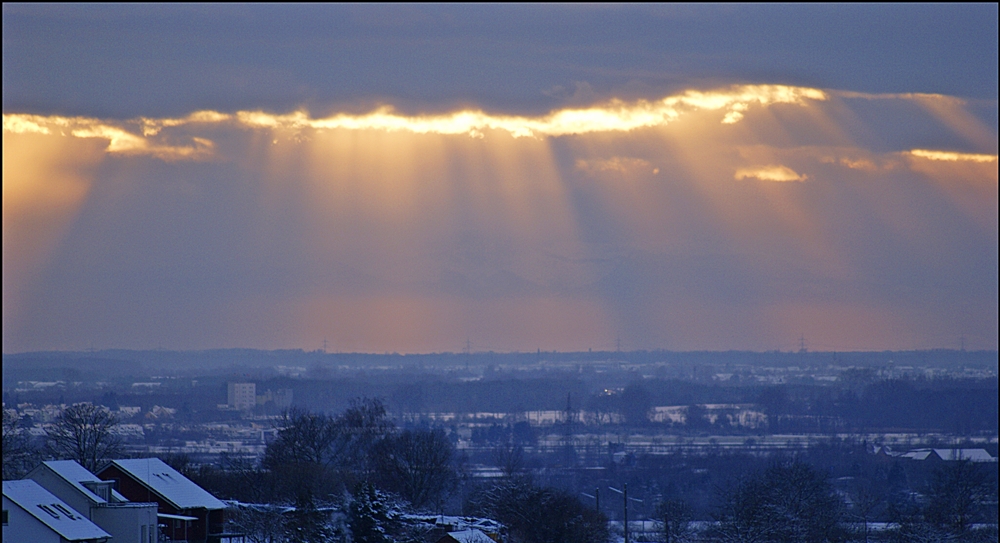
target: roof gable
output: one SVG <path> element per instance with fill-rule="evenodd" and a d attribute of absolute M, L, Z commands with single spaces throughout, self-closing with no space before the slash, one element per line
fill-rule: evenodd
<path fill-rule="evenodd" d="M 210 509 L 224 509 L 225 505 L 211 494 L 181 474 L 158 458 L 146 458 L 144 459 L 132 459 L 114 460 L 112 464 L 135 480 L 139 482 L 167 501 L 177 509 L 201 508 Z"/>
<path fill-rule="evenodd" d="M 454 532 L 450 532 L 446 535 L 459 543 L 492 543 L 493 540 L 480 530 L 473 528 Z"/>
<path fill-rule="evenodd" d="M 103 504 L 108 502 L 84 486 L 81 482 L 92 482 L 105 483 L 101 479 L 74 460 L 61 460 L 59 461 L 47 461 L 42 463 L 36 470 L 49 468 L 48 469 L 74 487 L 89 500 L 93 503 Z"/>
<path fill-rule="evenodd" d="M 901 454 L 900 457 L 905 458 L 916 460 L 925 460 L 934 452 L 930 449 L 917 449 Z"/>
<path fill-rule="evenodd" d="M 3 481 L 3 495 L 66 540 L 73 541 L 92 539 L 104 539 L 112 537 L 80 513 L 72 509 L 66 504 L 32 480 L 19 480 L 15 481 Z"/>
<path fill-rule="evenodd" d="M 995 462 L 998 460 L 993 457 L 984 449 L 934 449 L 934 451 L 941 459 L 950 461 L 955 460 L 969 460 L 973 462 Z"/>

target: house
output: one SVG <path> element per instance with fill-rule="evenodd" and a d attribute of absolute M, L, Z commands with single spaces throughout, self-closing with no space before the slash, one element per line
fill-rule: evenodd
<path fill-rule="evenodd" d="M 494 543 L 494 540 L 481 530 L 473 528 L 470 528 L 465 530 L 449 532 L 436 541 L 436 543 Z"/>
<path fill-rule="evenodd" d="M 997 462 L 997 458 L 990 455 L 988 451 L 980 448 L 976 449 L 969 448 L 959 449 L 924 448 L 911 450 L 906 452 L 896 452 L 886 447 L 879 447 L 874 450 L 875 454 L 888 458 L 896 458 L 932 462 L 947 462 L 959 460 L 967 460 L 978 463 L 986 463 Z"/>
<path fill-rule="evenodd" d="M 113 489 L 112 482 L 102 480 L 74 460 L 45 461 L 27 474 L 26 478 L 34 481 L 107 532 L 112 536 L 112 543 L 155 543 L 158 538 L 157 502 L 132 502 Z"/>
<path fill-rule="evenodd" d="M 424 536 L 424 540 L 428 543 L 495 543 L 503 540 L 502 534 L 503 526 L 494 520 L 486 518 L 437 515 L 432 516 L 407 514 L 401 517 L 405 524 L 430 527 Z"/>
<path fill-rule="evenodd" d="M 929 460 L 931 461 L 938 460 L 938 457 L 933 456 L 933 451 L 930 449 L 916 449 L 903 453 L 899 454 L 898 457 L 912 460 L 925 461 Z"/>
<path fill-rule="evenodd" d="M 977 449 L 933 449 L 934 453 L 943 461 L 967 460 L 978 463 L 986 463 L 997 462 L 997 458 L 992 456 L 984 449 L 979 448 Z"/>
<path fill-rule="evenodd" d="M 2 520 L 2 538 L 5 543 L 64 543 L 69 542 L 92 543 L 105 543 L 112 536 L 54 495 L 32 480 L 17 480 L 15 481 L 3 481 Z"/>
<path fill-rule="evenodd" d="M 237 538 L 238 534 L 225 534 L 225 504 L 157 458 L 115 460 L 97 474 L 103 480 L 113 482 L 114 488 L 130 501 L 156 502 L 164 534 L 174 541 L 186 541 L 192 543 L 219 543 Z"/>

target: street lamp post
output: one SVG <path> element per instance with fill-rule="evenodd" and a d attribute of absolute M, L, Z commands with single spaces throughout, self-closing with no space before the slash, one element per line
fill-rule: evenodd
<path fill-rule="evenodd" d="M 615 492 L 623 495 L 624 511 L 624 543 L 629 543 L 628 509 L 627 483 L 623 483 L 623 490 L 619 490 L 613 487 L 607 487 L 611 490 Z"/>

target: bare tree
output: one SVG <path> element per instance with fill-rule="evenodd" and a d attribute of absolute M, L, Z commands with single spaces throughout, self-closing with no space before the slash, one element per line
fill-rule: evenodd
<path fill-rule="evenodd" d="M 863 539 L 865 543 L 869 543 L 869 524 L 871 520 L 883 506 L 885 502 L 885 498 L 884 494 L 871 480 L 865 479 L 858 479 L 851 491 L 852 505 L 851 512 L 854 517 L 862 522 L 863 530 Z"/>
<path fill-rule="evenodd" d="M 20 426 L 20 417 L 14 410 L 3 409 L 2 447 L 3 479 L 5 480 L 18 478 L 23 475 L 33 451 L 29 440 Z"/>
<path fill-rule="evenodd" d="M 789 464 L 773 466 L 764 472 L 745 479 L 724 495 L 719 517 L 718 535 L 721 541 L 737 543 L 766 542 L 827 543 L 845 539 L 840 524 L 842 517 L 842 502 L 820 473 L 804 463 L 793 462 Z"/>
<path fill-rule="evenodd" d="M 944 467 L 936 471 L 928 492 L 929 503 L 924 514 L 930 522 L 951 532 L 958 537 L 965 537 L 971 529 L 973 523 L 983 516 L 983 506 L 990 502 L 996 503 L 996 485 L 991 484 L 984 471 L 970 460 L 951 461 Z"/>
<path fill-rule="evenodd" d="M 680 543 L 686 541 L 691 537 L 690 520 L 692 515 L 690 507 L 684 501 L 672 499 L 663 502 L 658 505 L 656 511 L 656 518 L 661 528 L 665 543 Z"/>
<path fill-rule="evenodd" d="M 501 471 L 504 476 L 509 479 L 524 471 L 525 465 L 523 446 L 508 441 L 508 443 L 499 445 L 493 450 L 492 457 L 493 462 Z"/>
<path fill-rule="evenodd" d="M 586 506 L 575 497 L 562 490 L 534 486 L 526 477 L 520 477 L 504 481 L 500 484 L 485 488 L 471 499 L 470 506 L 474 512 L 493 518 L 503 524 L 508 530 L 508 543 L 545 543 L 564 542 L 585 543 L 607 543 L 610 539 L 606 516 Z"/>
<path fill-rule="evenodd" d="M 357 398 L 350 401 L 350 407 L 334 421 L 336 436 L 332 453 L 334 461 L 340 470 L 353 478 L 351 486 L 362 480 L 370 478 L 374 465 L 372 455 L 375 445 L 395 430 L 395 426 L 387 417 L 387 412 L 382 400 L 370 398 Z"/>
<path fill-rule="evenodd" d="M 244 534 L 250 543 L 284 543 L 285 539 L 286 523 L 285 515 L 289 508 L 272 505 L 250 504 L 239 503 L 229 508 L 228 517 L 237 531 Z"/>
<path fill-rule="evenodd" d="M 84 403 L 79 403 L 66 408 L 47 432 L 48 445 L 53 455 L 58 458 L 75 460 L 93 473 L 107 461 L 123 454 L 124 449 L 122 439 L 114 431 L 119 422 L 116 416 L 105 407 Z"/>
<path fill-rule="evenodd" d="M 434 430 L 406 430 L 396 436 L 389 436 L 382 440 L 374 450 L 379 478 L 387 488 L 396 492 L 417 508 L 424 507 L 437 503 L 457 480 L 457 475 L 453 465 L 453 447 L 441 429 Z"/>
<path fill-rule="evenodd" d="M 317 494 L 323 497 L 337 493 L 344 485 L 333 468 L 333 456 L 331 452 L 337 437 L 333 419 L 327 415 L 298 410 L 291 410 L 284 413 L 276 440 L 267 446 L 262 464 L 277 484 L 275 489 L 279 497 L 299 503 L 311 502 Z"/>
<path fill-rule="evenodd" d="M 377 443 L 391 433 L 394 427 L 387 418 L 385 409 L 381 401 L 369 399 L 355 399 L 342 415 L 336 417 L 299 410 L 287 411 L 280 422 L 277 439 L 268 445 L 261 465 L 280 482 L 277 489 L 278 493 L 299 503 L 309 503 L 316 497 L 328 499 L 370 477 L 374 469 L 373 449 Z"/>

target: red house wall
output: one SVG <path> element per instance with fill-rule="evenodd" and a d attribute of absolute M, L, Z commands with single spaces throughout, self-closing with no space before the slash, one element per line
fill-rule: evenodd
<path fill-rule="evenodd" d="M 217 531 L 221 532 L 224 521 L 224 510 L 209 511 L 203 508 L 189 509 L 176 509 L 166 500 L 129 475 L 112 464 L 96 475 L 103 480 L 118 480 L 117 489 L 125 498 L 131 501 L 144 502 L 157 502 L 159 513 L 194 517 L 198 519 L 189 523 L 186 534 L 188 541 L 206 541 L 209 520 Z M 175 521 L 164 521 L 167 526 L 166 533 L 173 539 L 183 539 L 185 535 L 183 523 L 179 528 L 175 528 Z"/>

